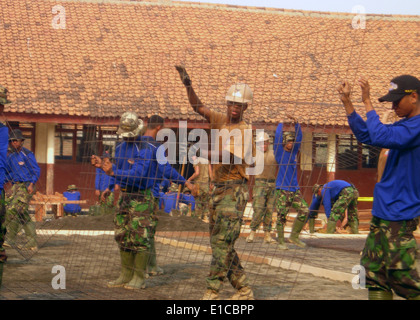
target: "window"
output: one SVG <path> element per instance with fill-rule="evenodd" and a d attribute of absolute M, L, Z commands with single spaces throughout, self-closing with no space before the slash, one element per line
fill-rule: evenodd
<path fill-rule="evenodd" d="M 328 161 L 328 145 L 327 143 L 328 139 L 328 135 L 326 134 L 317 134 L 315 133 L 313 137 L 313 150 L 314 166 L 321 167 L 323 167 L 327 165 Z"/>
<path fill-rule="evenodd" d="M 355 137 L 351 134 L 347 134 L 345 135 L 338 135 L 337 160 L 337 169 L 348 170 L 358 170 L 358 142 Z"/>
<path fill-rule="evenodd" d="M 362 145 L 362 167 L 365 168 L 377 168 L 378 161 L 379 155 L 381 148 L 367 145 Z"/>

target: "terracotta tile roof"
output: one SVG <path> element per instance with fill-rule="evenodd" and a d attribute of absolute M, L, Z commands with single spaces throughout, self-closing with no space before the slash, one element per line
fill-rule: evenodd
<path fill-rule="evenodd" d="M 404 72 L 419 76 L 420 48 L 420 16 L 383 16 L 367 15 L 366 29 L 352 29 L 353 15 L 275 9 L 161 1 L 98 1 L 0 0 L 0 67 L 3 71 L 1 83 L 9 89 L 13 103 L 5 108 L 5 112 L 80 117 L 117 117 L 126 110 L 136 110 L 142 118 L 158 113 L 169 119 L 201 119 L 192 112 L 174 65 L 182 62 L 186 65 L 198 93 L 203 102 L 215 109 L 224 110 L 224 96 L 230 85 L 236 82 L 247 82 L 254 89 L 254 101 L 247 112 L 247 117 L 255 123 L 273 124 L 284 119 L 285 113 L 293 114 L 307 124 L 318 126 L 346 126 L 346 119 L 336 93 L 337 84 L 346 77 L 353 85 L 362 73 L 368 77 L 372 86 L 372 97 L 377 98 L 386 92 L 391 78 Z M 51 25 L 56 15 L 52 10 L 57 4 L 65 8 L 65 29 L 56 29 Z M 360 105 L 359 90 L 355 85 L 355 102 Z M 380 114 L 390 105 L 378 106 Z"/>

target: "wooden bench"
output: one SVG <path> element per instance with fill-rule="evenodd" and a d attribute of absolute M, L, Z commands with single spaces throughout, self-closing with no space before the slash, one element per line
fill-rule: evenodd
<path fill-rule="evenodd" d="M 44 195 L 38 192 L 32 197 L 30 204 L 35 206 L 35 221 L 42 221 L 48 211 L 48 207 L 50 207 L 56 219 L 64 216 L 64 204 L 84 204 L 88 202 L 85 200 L 74 200 L 70 201 L 61 194 L 56 192 L 54 195 Z"/>

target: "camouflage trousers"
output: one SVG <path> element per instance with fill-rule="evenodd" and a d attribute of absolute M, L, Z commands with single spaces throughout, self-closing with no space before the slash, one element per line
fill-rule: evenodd
<path fill-rule="evenodd" d="M 196 213 L 200 218 L 208 217 L 209 213 L 209 203 L 211 195 L 210 194 L 209 186 L 210 185 L 201 183 L 201 184 L 197 185 L 199 186 L 199 192 L 197 196 L 195 197 L 196 203 L 195 207 Z"/>
<path fill-rule="evenodd" d="M 263 230 L 270 233 L 272 226 L 272 220 L 273 212 L 275 205 L 275 183 L 266 181 L 256 180 L 253 190 L 253 215 L 252 220 L 250 226 L 251 230 L 256 231 L 262 222 L 263 224 Z"/>
<path fill-rule="evenodd" d="M 342 190 L 337 200 L 334 204 L 331 210 L 330 216 L 328 217 L 330 221 L 336 222 L 340 220 L 341 222 L 344 219 L 346 210 L 348 210 L 348 222 L 354 221 L 358 221 L 358 208 L 357 210 L 358 203 L 359 193 L 357 189 L 353 187 L 347 187 Z"/>
<path fill-rule="evenodd" d="M 33 247 L 37 246 L 36 237 L 36 227 L 29 214 L 29 203 L 34 195 L 28 192 L 26 183 L 15 183 L 12 187 L 10 196 L 6 200 L 6 224 L 8 235 L 7 240 L 10 245 L 16 244 L 15 243 L 17 235 L 22 227 L 25 232 L 26 238 L 25 247 Z"/>
<path fill-rule="evenodd" d="M 278 188 L 275 192 L 276 196 L 276 207 L 278 215 L 277 220 L 277 226 L 281 226 L 286 224 L 287 218 L 290 208 L 292 208 L 297 211 L 297 219 L 302 222 L 306 221 L 309 215 L 309 208 L 307 203 L 302 196 L 300 190 L 294 191 L 296 192 L 283 190 Z"/>
<path fill-rule="evenodd" d="M 2 263 L 6 262 L 7 258 L 6 252 L 3 246 L 5 239 L 7 231 L 5 224 L 6 209 L 5 204 L 5 196 L 4 191 L 5 190 L 1 189 L 0 204 L 0 263 Z"/>
<path fill-rule="evenodd" d="M 114 237 L 120 249 L 124 251 L 150 251 L 151 241 L 155 234 L 158 221 L 158 217 L 155 215 L 156 201 L 150 189 L 143 191 L 141 190 L 135 193 L 122 193 L 119 199 L 119 209 L 114 218 L 115 229 L 114 232 Z"/>
<path fill-rule="evenodd" d="M 240 234 L 242 223 L 242 219 L 249 195 L 248 194 L 248 186 L 242 182 L 231 181 L 231 182 L 216 186 L 212 193 L 210 204 L 210 209 L 212 214 L 210 218 L 210 242 L 212 250 L 212 258 L 209 275 L 206 280 L 207 288 L 219 292 L 223 284 L 226 277 L 234 288 L 239 289 L 249 284 L 238 256 L 234 248 L 235 243 Z"/>
<path fill-rule="evenodd" d="M 398 221 L 389 221 L 373 217 L 371 221 L 370 232 L 367 237 L 360 264 L 365 268 L 366 274 L 366 287 L 370 289 L 377 289 L 389 291 L 393 290 L 398 295 L 405 298 L 412 298 L 420 295 L 420 278 L 416 266 L 417 243 L 413 233 L 416 229 L 419 222 L 418 218 L 412 220 Z"/>

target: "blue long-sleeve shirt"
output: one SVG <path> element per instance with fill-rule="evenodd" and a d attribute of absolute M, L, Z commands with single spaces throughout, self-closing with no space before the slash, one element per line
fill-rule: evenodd
<path fill-rule="evenodd" d="M 4 125 L 0 123 L 0 193 L 2 189 L 3 191 L 4 184 L 6 177 L 6 167 L 7 159 L 8 139 L 9 135 L 8 130 L 8 128 Z"/>
<path fill-rule="evenodd" d="M 14 150 L 7 155 L 6 178 L 6 182 L 12 181 L 12 183 L 21 182 L 29 182 L 35 184 L 38 180 L 40 176 L 40 168 L 37 162 L 33 153 L 29 150 L 23 147 L 20 151 Z"/>
<path fill-rule="evenodd" d="M 320 205 L 324 205 L 325 215 L 329 218 L 333 204 L 338 200 L 339 195 L 344 188 L 351 187 L 351 184 L 343 180 L 334 180 L 324 184 L 321 194 L 321 196 L 314 195 L 310 207 L 310 211 L 312 215 L 313 211 L 319 210 Z"/>
<path fill-rule="evenodd" d="M 301 145 L 303 135 L 301 129 L 300 125 L 297 123 L 295 126 L 295 132 L 296 134 L 294 143 L 291 152 L 287 151 L 283 148 L 283 125 L 284 124 L 280 123 L 276 130 L 274 142 L 274 153 L 276 160 L 279 165 L 279 168 L 276 180 L 276 188 L 285 190 L 295 192 L 300 189 L 299 186 L 297 176 L 297 166 L 296 157 Z"/>
<path fill-rule="evenodd" d="M 159 197 L 159 190 L 160 182 L 165 178 L 179 184 L 184 184 L 186 180 L 183 176 L 178 173 L 169 163 L 166 159 L 158 159 L 157 151 L 160 146 L 153 137 L 143 136 L 139 138 L 138 145 L 139 151 L 134 163 L 129 170 L 118 169 L 116 165 L 112 166 L 114 167 L 115 182 L 119 184 L 123 183 L 127 186 L 136 188 L 141 190 L 152 189 L 153 194 L 155 197 Z"/>
<path fill-rule="evenodd" d="M 67 200 L 72 201 L 77 201 L 81 199 L 81 195 L 79 191 L 66 191 L 62 193 L 64 194 L 63 195 Z M 77 213 L 81 212 L 82 209 L 80 205 L 78 204 L 65 204 L 63 208 L 64 208 L 65 212 L 70 213 Z"/>
<path fill-rule="evenodd" d="M 106 174 L 102 169 L 98 168 L 96 168 L 95 183 L 95 190 L 98 190 L 102 192 L 105 191 L 109 187 L 110 191 L 114 191 L 114 178 Z"/>
<path fill-rule="evenodd" d="M 353 132 L 359 141 L 369 145 L 390 149 L 387 161 L 381 181 L 376 184 L 374 190 L 374 198 L 372 211 L 372 215 L 379 218 L 392 221 L 410 220 L 420 215 L 420 180 L 418 176 L 418 171 L 420 167 L 420 114 L 411 118 L 406 118 L 392 124 L 381 124 L 378 114 L 374 110 L 367 113 L 367 119 L 365 122 L 355 111 L 348 116 L 348 122 Z"/>

